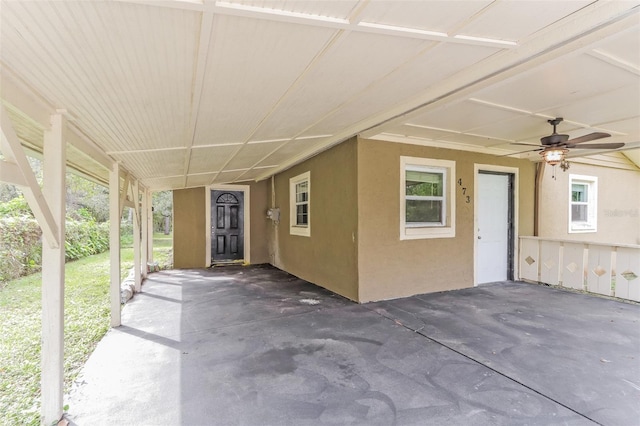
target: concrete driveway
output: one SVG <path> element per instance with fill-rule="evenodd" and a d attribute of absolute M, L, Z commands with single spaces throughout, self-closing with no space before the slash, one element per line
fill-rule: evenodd
<path fill-rule="evenodd" d="M 640 306 L 523 283 L 496 283 L 475 288 L 359 305 L 269 266 L 255 266 L 158 272 L 150 275 L 141 292 L 123 310 L 123 326 L 109 331 L 90 358 L 69 397 L 69 420 L 76 425 L 556 425 L 640 425 Z"/>

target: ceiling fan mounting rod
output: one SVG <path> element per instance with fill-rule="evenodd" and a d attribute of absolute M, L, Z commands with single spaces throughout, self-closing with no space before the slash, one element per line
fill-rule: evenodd
<path fill-rule="evenodd" d="M 553 132 L 554 134 L 557 133 L 556 130 L 556 126 L 563 121 L 563 118 L 561 117 L 556 117 L 558 118 L 546 120 L 548 121 L 547 122 L 553 126 Z"/>

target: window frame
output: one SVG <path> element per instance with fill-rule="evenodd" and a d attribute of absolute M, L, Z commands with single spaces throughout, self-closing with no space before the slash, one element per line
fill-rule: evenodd
<path fill-rule="evenodd" d="M 456 203 L 455 196 L 455 161 L 433 159 L 417 157 L 400 156 L 400 240 L 439 238 L 455 238 L 455 207 Z M 407 171 L 419 171 L 443 173 L 442 214 L 443 221 L 439 223 L 431 223 L 427 222 L 419 223 L 406 223 L 406 202 L 417 196 L 406 196 L 406 175 Z M 441 197 L 424 197 L 425 200 Z"/>
<path fill-rule="evenodd" d="M 597 232 L 597 185 L 598 181 L 597 177 L 583 175 L 569 174 L 568 197 L 568 233 L 593 233 Z M 587 221 L 574 221 L 572 218 L 572 209 L 574 205 L 587 205 Z M 587 197 L 587 201 L 573 202 L 573 184 L 581 185 L 585 185 L 587 189 L 586 193 Z"/>
<path fill-rule="evenodd" d="M 310 171 L 305 172 L 289 179 L 290 230 L 290 234 L 294 235 L 310 237 L 311 233 L 311 184 Z M 307 225 L 302 225 L 297 223 L 297 205 L 307 204 Z M 306 182 L 307 184 L 307 200 L 301 203 L 297 202 L 296 191 L 297 186 Z"/>

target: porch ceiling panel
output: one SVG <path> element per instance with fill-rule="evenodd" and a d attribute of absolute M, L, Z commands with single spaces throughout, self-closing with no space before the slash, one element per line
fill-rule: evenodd
<path fill-rule="evenodd" d="M 314 67 L 305 77 L 305 84 L 297 86 L 295 91 L 280 104 L 268 121 L 263 124 L 255 135 L 256 139 L 272 139 L 298 136 L 316 123 L 337 110 L 352 99 L 369 90 L 375 90 L 376 84 L 400 65 L 414 58 L 426 45 L 433 43 L 417 39 L 401 38 L 383 35 L 352 32 L 339 38 L 331 51 L 322 56 Z"/>
<path fill-rule="evenodd" d="M 496 137 L 505 140 L 512 140 L 513 135 L 519 134 L 521 138 L 513 142 L 539 143 L 539 138 L 547 135 L 551 132 L 551 128 L 545 120 L 536 116 L 523 114 L 509 120 L 498 122 L 493 122 L 484 126 L 478 127 L 473 130 L 474 134 Z M 567 123 L 563 123 L 562 132 L 568 133 L 578 127 Z"/>
<path fill-rule="evenodd" d="M 265 9 L 270 9 L 276 11 L 283 11 L 300 14 L 323 17 L 343 19 L 347 19 L 352 11 L 358 4 L 359 0 L 333 0 L 311 1 L 287 0 L 233 0 L 225 3 L 232 5 L 239 5 Z"/>
<path fill-rule="evenodd" d="M 465 100 L 460 102 L 448 104 L 440 108 L 412 118 L 408 124 L 427 127 L 447 129 L 457 132 L 470 132 L 477 127 L 485 125 L 487 121 L 492 122 L 499 122 L 511 119 L 519 116 L 518 112 L 490 106 L 469 100 Z"/>
<path fill-rule="evenodd" d="M 275 151 L 286 142 L 282 141 L 278 142 L 272 142 L 262 143 L 246 144 L 229 162 L 225 167 L 225 170 L 247 169 L 252 167 L 257 163 Z"/>
<path fill-rule="evenodd" d="M 548 2 L 530 1 L 390 1 L 204 0 L 43 1 L 37 2 L 0 0 L 0 82 L 8 88 L 0 93 L 22 143 L 35 151 L 42 150 L 42 131 L 48 124 L 47 113 L 61 110 L 82 139 L 120 163 L 153 190 L 265 178 L 354 135 L 501 154 L 519 152 L 521 147 L 506 144 L 510 141 L 536 142 L 551 131 L 545 120 L 559 115 L 566 118 L 558 130 L 574 136 L 601 129 L 614 135 L 606 141 L 622 141 L 637 147 L 640 137 L 640 1 L 610 2 L 585 0 Z M 88 175 L 99 174 L 97 162 L 73 149 L 70 155 Z"/>
<path fill-rule="evenodd" d="M 588 44 L 580 38 L 556 44 L 558 50 L 571 46 L 567 53 L 529 67 L 479 89 L 466 91 L 463 96 L 451 96 L 451 102 L 430 104 L 368 132 L 368 136 L 375 137 L 376 130 L 400 135 L 414 141 L 421 140 L 427 145 L 440 146 L 442 141 L 449 141 L 463 149 L 471 142 L 479 146 L 485 145 L 480 140 L 474 142 L 466 136 L 481 136 L 499 140 L 538 143 L 540 138 L 552 132 L 546 120 L 555 117 L 565 117 L 557 131 L 576 137 L 594 131 L 608 132 L 613 135 L 602 142 L 624 142 L 629 149 L 636 147 L 640 139 L 640 17 L 636 6 L 635 12 L 624 18 L 617 18 L 616 23 L 623 29 L 619 31 L 603 32 L 602 38 L 594 37 L 604 29 L 585 28 L 585 36 L 593 40 Z M 500 149 L 514 153 L 523 151 L 522 147 L 496 144 Z M 540 32 L 557 35 L 558 22 Z M 596 151 L 576 150 L 572 155 L 588 155 Z M 503 53 L 487 59 L 485 63 L 497 60 Z M 394 126 L 400 119 L 410 126 Z M 530 37 L 534 41 L 537 34 Z"/>
<path fill-rule="evenodd" d="M 409 7 L 403 1 L 377 2 L 371 2 L 362 13 L 362 21 L 382 25 L 387 25 L 447 33 L 459 27 L 477 13 L 493 2 L 492 0 L 451 1 L 447 0 L 438 0 L 434 1 L 422 2 L 417 1 Z"/>
<path fill-rule="evenodd" d="M 592 48 L 597 52 L 603 52 L 609 58 L 622 64 L 628 64 L 636 69 L 640 69 L 640 35 L 637 28 L 632 29 L 624 32 L 613 37 L 607 38 Z"/>
<path fill-rule="evenodd" d="M 73 169 L 78 171 L 95 181 L 99 183 L 104 183 L 109 181 L 109 171 L 97 162 L 90 158 L 83 152 L 76 148 L 71 144 L 67 144 L 67 149 L 66 153 L 67 157 L 67 162 Z M 81 164 L 81 167 L 77 166 Z"/>
<path fill-rule="evenodd" d="M 142 180 L 143 184 L 149 188 L 152 188 L 159 191 L 164 190 L 170 190 L 178 188 L 184 188 L 184 176 L 180 175 L 181 176 L 170 176 L 159 178 L 148 178 Z"/>
<path fill-rule="evenodd" d="M 317 139 L 306 139 L 304 140 L 293 140 L 280 147 L 279 149 L 256 164 L 256 167 L 278 166 L 284 163 L 289 159 L 295 156 L 313 149 L 320 141 Z"/>
<path fill-rule="evenodd" d="M 191 150 L 190 157 L 190 161 L 189 174 L 207 173 L 220 171 L 224 166 L 233 156 L 237 152 L 243 147 L 239 144 L 234 145 L 199 147 L 195 147 Z"/>
<path fill-rule="evenodd" d="M 191 175 L 187 176 L 187 182 L 186 187 L 196 187 L 209 185 L 213 180 L 216 177 L 217 173 L 208 173 L 206 174 Z"/>
<path fill-rule="evenodd" d="M 522 40 L 551 24 L 577 11 L 592 2 L 591 0 L 583 0 L 555 1 L 551 4 L 533 0 L 526 1 L 502 1 L 494 2 L 475 19 L 460 30 L 461 34 L 494 39 L 516 41 Z M 516 16 L 520 19 L 512 19 Z M 528 17 L 532 19 L 522 19 Z"/>
<path fill-rule="evenodd" d="M 272 168 L 266 167 L 267 168 L 262 167 L 264 168 L 257 168 L 251 169 L 246 171 L 237 178 L 238 181 L 250 181 L 254 180 Z"/>
<path fill-rule="evenodd" d="M 446 129 L 422 128 L 409 125 L 404 125 L 389 129 L 387 134 L 394 135 L 410 139 L 414 143 L 429 141 L 433 146 L 454 148 L 458 146 L 476 147 L 478 151 L 482 151 L 482 148 L 498 146 L 502 148 L 501 146 L 511 141 L 479 135 L 465 134 Z"/>
<path fill-rule="evenodd" d="M 541 111 L 541 113 L 550 116 L 559 116 L 563 113 L 570 117 L 581 117 L 582 122 L 598 126 L 608 127 L 607 123 L 618 119 L 634 111 L 640 111 L 640 80 L 635 79 L 631 83 L 620 88 L 576 101 L 570 104 Z M 607 108 L 601 108 L 604 104 Z"/>
<path fill-rule="evenodd" d="M 636 116 L 631 118 L 617 121 L 613 121 L 601 124 L 605 127 L 614 131 L 619 132 L 625 135 L 631 136 L 636 135 L 640 135 L 640 117 Z M 640 138 L 636 138 L 635 142 L 640 142 Z"/>
<path fill-rule="evenodd" d="M 272 110 L 288 92 L 316 56 L 330 40 L 336 30 L 240 17 L 223 17 L 215 18 L 211 43 L 212 47 L 207 59 L 207 72 L 202 91 L 202 97 L 194 141 L 194 145 L 241 142 L 250 141 L 256 128 L 270 115 Z"/>
<path fill-rule="evenodd" d="M 0 60 L 54 106 L 64 108 L 82 129 L 106 151 L 120 151 L 153 147 L 180 146 L 188 123 L 191 79 L 196 38 L 192 28 L 199 26 L 198 13 L 115 2 L 4 2 L 2 4 L 2 46 Z"/>
<path fill-rule="evenodd" d="M 498 86 L 487 89 L 478 93 L 476 97 L 484 101 L 502 105 L 506 105 L 517 109 L 534 112 L 545 110 L 550 108 L 569 104 L 623 87 L 632 85 L 637 82 L 637 77 L 625 70 L 613 66 L 603 61 L 586 54 L 576 56 L 569 56 L 528 75 L 519 76 Z"/>
<path fill-rule="evenodd" d="M 211 183 L 213 184 L 218 183 L 224 183 L 240 181 L 245 180 L 241 177 L 249 170 L 235 170 L 233 171 L 228 171 L 219 173 Z"/>
<path fill-rule="evenodd" d="M 356 97 L 337 111 L 330 117 L 315 126 L 308 131 L 318 134 L 334 134 L 346 128 L 352 123 L 357 123 L 363 121 L 368 117 L 378 115 L 398 104 L 412 98 L 440 81 L 450 78 L 460 71 L 470 67 L 500 50 L 496 48 L 481 46 L 471 46 L 459 44 L 440 44 L 432 49 L 428 47 L 410 62 L 398 68 L 396 72 L 389 75 L 379 84 Z"/>
<path fill-rule="evenodd" d="M 122 163 L 125 168 L 129 170 L 137 170 L 136 177 L 142 179 L 178 175 L 182 173 L 185 160 L 186 150 L 182 148 L 157 151 L 132 152 L 112 154 L 113 158 Z"/>

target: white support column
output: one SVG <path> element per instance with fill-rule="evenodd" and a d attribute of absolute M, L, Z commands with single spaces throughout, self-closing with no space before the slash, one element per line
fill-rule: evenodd
<path fill-rule="evenodd" d="M 147 220 L 148 230 L 147 249 L 148 257 L 148 262 L 153 262 L 153 242 L 154 228 L 153 213 L 152 192 L 148 190 L 147 195 L 148 198 L 147 203 L 147 209 L 146 213 L 148 218 Z"/>
<path fill-rule="evenodd" d="M 117 327 L 121 325 L 121 314 L 120 291 L 121 278 L 120 275 L 120 220 L 121 216 L 120 181 L 120 167 L 118 163 L 114 163 L 109 175 L 109 200 L 110 204 L 109 208 L 110 216 L 110 283 L 111 319 L 111 327 Z"/>
<path fill-rule="evenodd" d="M 149 217 L 147 212 L 149 207 L 147 202 L 149 201 L 148 196 L 149 191 L 145 188 L 142 192 L 142 203 L 140 215 L 141 217 L 141 254 L 142 278 L 146 279 L 148 275 L 147 265 L 149 261 L 148 252 L 148 240 L 149 236 L 148 227 L 148 221 Z"/>
<path fill-rule="evenodd" d="M 134 263 L 134 269 L 135 291 L 138 294 L 141 290 L 141 243 L 140 208 L 139 185 L 138 180 L 134 180 L 132 187 L 134 210 L 133 233 Z"/>
<path fill-rule="evenodd" d="M 42 246 L 42 321 L 41 380 L 42 422 L 47 425 L 57 422 L 61 418 L 63 410 L 64 354 L 64 292 L 65 270 L 65 247 L 64 243 L 66 207 L 65 203 L 66 187 L 65 175 L 66 165 L 65 118 L 60 114 L 51 115 L 51 128 L 44 133 L 43 190 L 44 198 L 55 224 L 55 237 L 61 244 L 54 244 L 54 241 L 48 241 L 45 234 Z"/>

